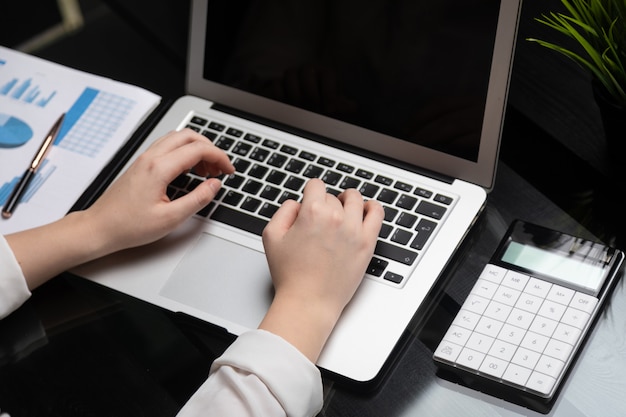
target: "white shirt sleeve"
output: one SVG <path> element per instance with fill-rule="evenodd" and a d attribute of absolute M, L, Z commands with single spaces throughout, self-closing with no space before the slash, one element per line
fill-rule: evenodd
<path fill-rule="evenodd" d="M 0 319 L 5 317 L 18 308 L 31 296 L 21 269 L 15 257 L 4 236 L 0 235 Z"/>
<path fill-rule="evenodd" d="M 239 416 L 314 416 L 322 409 L 323 398 L 321 374 L 318 368 L 293 346 L 280 337 L 263 330 L 254 330 L 242 334 L 212 365 L 209 378 L 190 399 L 180 412 L 177 417 L 225 415 Z"/>

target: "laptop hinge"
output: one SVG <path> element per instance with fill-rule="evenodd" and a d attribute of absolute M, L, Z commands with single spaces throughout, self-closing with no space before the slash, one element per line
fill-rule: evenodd
<path fill-rule="evenodd" d="M 219 111 L 239 117 L 305 138 L 352 153 L 390 165 L 450 184 L 455 180 L 452 177 L 428 170 L 419 168 L 407 163 L 343 143 L 336 140 L 309 132 L 278 122 L 227 106 L 218 103 L 214 103 L 212 108 Z"/>

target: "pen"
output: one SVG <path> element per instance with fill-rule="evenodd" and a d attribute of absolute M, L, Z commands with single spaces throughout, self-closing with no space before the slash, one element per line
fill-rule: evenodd
<path fill-rule="evenodd" d="M 42 163 L 45 159 L 55 140 L 61 128 L 65 116 L 64 112 L 55 123 L 45 138 L 41 146 L 35 155 L 30 165 L 12 191 L 2 210 L 2 217 L 6 219 L 10 218 L 24 193 Z"/>

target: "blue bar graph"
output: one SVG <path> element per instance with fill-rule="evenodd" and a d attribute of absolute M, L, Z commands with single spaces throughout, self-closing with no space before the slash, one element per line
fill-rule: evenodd
<path fill-rule="evenodd" d="M 19 100 L 31 104 L 41 107 L 45 107 L 56 94 L 58 92 L 55 90 L 44 96 L 40 86 L 34 83 L 32 78 L 28 78 L 23 81 L 17 78 L 12 78 L 12 79 L 0 85 L 0 95 L 6 96 L 15 100 Z"/>

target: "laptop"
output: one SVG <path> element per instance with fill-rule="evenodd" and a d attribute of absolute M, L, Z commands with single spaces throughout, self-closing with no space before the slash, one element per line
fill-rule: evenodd
<path fill-rule="evenodd" d="M 385 208 L 385 220 L 365 278 L 334 329 L 317 363 L 324 373 L 341 381 L 367 385 L 379 379 L 413 318 L 423 314 L 427 301 L 447 265 L 481 212 L 494 183 L 520 7 L 520 0 L 356 1 L 351 0 L 282 2 L 245 0 L 192 0 L 186 96 L 177 99 L 147 136 L 128 164 L 155 140 L 170 131 L 189 127 L 204 135 L 229 154 L 238 172 L 226 178 L 217 199 L 164 239 L 147 246 L 120 252 L 80 267 L 73 272 L 95 282 L 169 310 L 206 321 L 234 335 L 256 328 L 272 300 L 272 285 L 259 233 L 285 199 L 300 199 L 305 181 L 316 176 L 326 183 L 328 192 L 337 194 L 347 188 L 358 188 L 365 198 L 378 200 Z M 184 173 L 168 188 L 169 198 L 177 198 L 201 179 Z"/>

